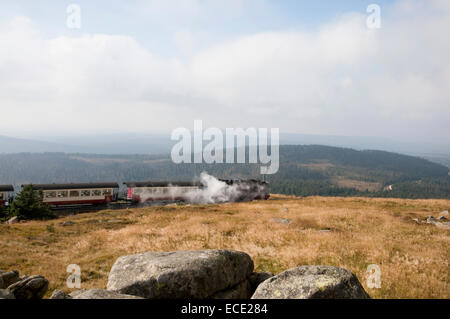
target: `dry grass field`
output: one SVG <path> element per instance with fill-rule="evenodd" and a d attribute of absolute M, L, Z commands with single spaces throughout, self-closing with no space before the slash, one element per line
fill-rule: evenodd
<path fill-rule="evenodd" d="M 0 269 L 7 270 L 18 269 L 21 274 L 42 274 L 51 281 L 48 297 L 55 288 L 70 291 L 65 284 L 67 276 L 66 267 L 70 264 L 79 264 L 82 272 L 82 288 L 105 288 L 109 271 L 117 257 L 138 252 L 211 249 L 232 249 L 246 252 L 253 258 L 257 270 L 277 273 L 299 265 L 332 265 L 347 268 L 355 273 L 372 298 L 450 298 L 450 231 L 425 224 L 416 224 L 411 218 L 424 218 L 450 208 L 450 200 L 416 200 L 314 197 L 300 198 L 281 196 L 273 196 L 270 200 L 247 203 L 235 203 L 211 205 L 176 205 L 80 214 L 49 221 L 33 221 L 10 225 L 0 225 Z M 381 269 L 381 289 L 369 289 L 366 284 L 368 264 L 378 264 Z M 290 224 L 275 222 L 277 218 L 291 220 Z M 75 223 L 71 226 L 62 226 L 61 222 L 70 220 Z"/>

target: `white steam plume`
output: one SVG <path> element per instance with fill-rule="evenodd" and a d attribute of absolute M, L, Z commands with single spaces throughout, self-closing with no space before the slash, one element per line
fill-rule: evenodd
<path fill-rule="evenodd" d="M 182 199 L 186 202 L 196 204 L 207 204 L 253 200 L 258 195 L 262 194 L 264 187 L 258 184 L 256 188 L 254 184 L 242 183 L 237 183 L 230 185 L 225 182 L 221 181 L 205 172 L 200 173 L 200 182 L 203 187 L 196 189 L 176 186 L 167 188 L 168 190 L 153 191 L 145 189 L 139 194 L 142 203 L 151 198 L 155 200 L 162 199 L 166 199 L 173 200 Z"/>

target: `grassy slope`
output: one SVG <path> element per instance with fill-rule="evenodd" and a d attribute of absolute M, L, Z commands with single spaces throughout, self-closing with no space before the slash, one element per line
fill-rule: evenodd
<path fill-rule="evenodd" d="M 201 206 L 166 206 L 82 214 L 44 222 L 34 221 L 11 225 L 0 225 L 0 270 L 18 269 L 23 274 L 42 274 L 51 281 L 49 293 L 57 287 L 69 292 L 65 285 L 67 264 L 79 264 L 82 271 L 82 288 L 105 288 L 109 271 L 116 258 L 122 255 L 155 250 L 161 251 L 209 249 L 223 248 L 244 251 L 250 254 L 258 271 L 271 271 L 276 273 L 300 265 L 314 264 L 333 265 L 348 268 L 356 274 L 371 296 L 377 298 L 450 298 L 450 232 L 430 225 L 418 225 L 411 221 L 412 217 L 425 217 L 450 208 L 450 200 L 415 200 L 317 197 L 300 198 L 277 196 L 268 201 Z M 366 269 L 369 264 L 378 264 L 382 271 L 382 289 L 368 289 L 366 285 Z M 290 225 L 275 223 L 272 218 L 288 218 L 293 221 Z M 67 220 L 75 221 L 75 225 L 64 227 L 59 224 Z M 326 228 L 331 228 L 331 232 L 320 232 Z"/>

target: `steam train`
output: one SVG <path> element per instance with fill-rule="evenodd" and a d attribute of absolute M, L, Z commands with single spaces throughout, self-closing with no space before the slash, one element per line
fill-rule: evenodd
<path fill-rule="evenodd" d="M 123 182 L 126 188 L 124 196 L 120 196 L 119 188 L 119 183 L 109 182 L 105 183 L 50 184 L 31 184 L 34 191 L 41 192 L 43 202 L 47 203 L 54 208 L 58 208 L 84 206 L 95 206 L 112 204 L 117 203 L 128 203 L 133 204 L 145 202 L 162 202 L 173 201 L 190 202 L 207 187 L 199 182 Z M 270 195 L 269 183 L 255 180 L 219 180 L 229 186 L 232 191 L 227 197 L 232 201 L 248 201 L 260 199 L 268 199 Z M 14 189 L 12 185 L 0 185 L 0 206 L 6 206 L 13 200 Z M 213 200 L 221 201 L 220 198 L 215 199 L 212 195 Z M 28 185 L 21 185 L 22 188 Z"/>

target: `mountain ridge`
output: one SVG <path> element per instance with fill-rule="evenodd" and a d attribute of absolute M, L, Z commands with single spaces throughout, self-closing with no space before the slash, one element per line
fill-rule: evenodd
<path fill-rule="evenodd" d="M 340 196 L 357 196 L 419 198 L 450 198 L 450 179 L 448 167 L 417 157 L 384 151 L 370 150 L 360 151 L 352 149 L 317 145 L 281 145 L 280 150 L 280 168 L 277 174 L 266 176 L 274 193 L 303 196 L 315 195 Z M 113 180 L 121 183 L 127 180 L 143 181 L 148 180 L 193 180 L 204 171 L 219 178 L 261 178 L 259 164 L 174 164 L 168 155 L 114 155 L 69 153 L 20 153 L 18 154 L 0 154 L 0 184 L 51 183 L 100 182 Z"/>

